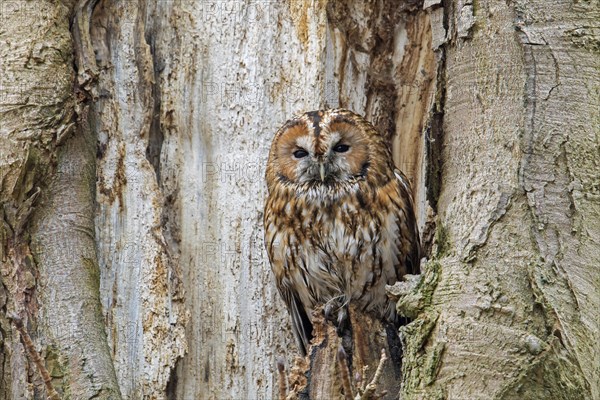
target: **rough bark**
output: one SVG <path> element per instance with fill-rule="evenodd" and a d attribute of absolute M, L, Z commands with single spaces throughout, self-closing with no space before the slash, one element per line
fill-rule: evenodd
<path fill-rule="evenodd" d="M 600 224 L 599 189 L 600 173 L 600 110 L 599 81 L 600 61 L 600 4 L 596 2 L 584 2 L 573 5 L 569 2 L 559 1 L 548 7 L 542 2 L 516 4 L 517 28 L 526 66 L 524 133 L 521 143 L 523 153 L 519 172 L 520 184 L 526 194 L 533 225 L 531 229 L 536 251 L 540 257 L 531 270 L 534 292 L 546 310 L 550 311 L 563 356 L 572 360 L 574 370 L 565 367 L 559 374 L 568 375 L 574 374 L 585 388 L 584 395 L 600 399 L 600 275 L 598 269 L 600 258 L 599 244 Z"/>
<path fill-rule="evenodd" d="M 598 162 L 599 113 L 598 80 L 598 2 L 510 3 L 485 1 L 474 4 L 460 2 L 445 3 L 445 18 L 440 20 L 441 41 L 444 60 L 443 134 L 441 183 L 437 205 L 438 216 L 433 258 L 427 265 L 422 283 L 401 300 L 399 309 L 418 316 L 415 322 L 404 329 L 408 349 L 403 391 L 405 399 L 537 399 L 541 398 L 564 399 L 599 398 L 598 345 L 599 324 L 598 235 Z"/>
<path fill-rule="evenodd" d="M 3 29 L 1 45 L 2 97 L 0 101 L 2 126 L 2 147 L 1 198 L 3 209 L 2 240 L 2 366 L 3 378 L 0 388 L 2 398 L 13 399 L 45 398 L 52 392 L 47 392 L 40 374 L 47 372 L 51 379 L 50 383 L 63 398 L 115 398 L 119 393 L 101 316 L 93 219 L 95 187 L 95 138 L 90 131 L 84 110 L 75 95 L 71 34 L 69 28 L 73 4 L 40 1 L 36 2 L 14 2 L 2 4 Z M 4 318 L 8 315 L 18 318 L 12 328 Z M 14 329 L 24 323 L 19 333 Z"/>
<path fill-rule="evenodd" d="M 125 398 L 164 398 L 172 370 L 186 348 L 184 326 L 187 315 L 183 305 L 183 293 L 176 264 L 177 255 L 166 240 L 168 227 L 164 217 L 165 197 L 160 189 L 159 172 L 150 156 L 157 141 L 156 126 L 159 116 L 154 114 L 159 100 L 155 95 L 155 67 L 150 46 L 146 39 L 146 3 L 142 1 L 110 2 L 101 0 L 94 10 L 90 40 L 96 53 L 98 76 L 98 97 L 93 109 L 93 128 L 98 134 L 98 168 L 96 225 L 98 230 L 99 262 L 101 266 L 100 283 L 107 330 L 120 388 Z"/>
<path fill-rule="evenodd" d="M 47 367 L 56 381 L 57 390 L 66 398 L 81 399 L 113 399 L 120 394 L 108 346 L 100 302 L 99 279 L 93 218 L 95 189 L 95 157 L 96 141 L 89 129 L 87 118 L 83 115 L 75 133 L 58 151 L 56 171 L 43 192 L 33 215 L 32 228 L 32 248 L 39 275 L 38 282 L 40 307 L 41 327 L 49 337 L 45 355 Z"/>

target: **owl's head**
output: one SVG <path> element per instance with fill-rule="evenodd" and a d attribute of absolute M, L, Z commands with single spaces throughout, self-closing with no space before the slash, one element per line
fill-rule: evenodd
<path fill-rule="evenodd" d="M 270 190 L 276 182 L 303 187 L 327 187 L 334 188 L 342 184 L 366 179 L 373 162 L 383 161 L 374 159 L 373 152 L 381 140 L 380 136 L 371 124 L 358 115 L 344 109 L 334 109 L 308 112 L 288 121 L 281 127 L 275 136 L 271 149 L 267 171 L 267 180 Z"/>

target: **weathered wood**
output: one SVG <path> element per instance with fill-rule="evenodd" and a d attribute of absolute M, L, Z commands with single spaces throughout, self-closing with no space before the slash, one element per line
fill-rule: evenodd
<path fill-rule="evenodd" d="M 288 399 L 318 399 L 322 398 L 343 400 L 348 398 L 367 399 L 376 398 L 376 394 L 387 391 L 383 399 L 397 399 L 400 387 L 399 365 L 393 366 L 394 359 L 382 362 L 382 350 L 389 354 L 385 328 L 381 322 L 351 306 L 349 314 L 351 319 L 352 341 L 350 346 L 337 335 L 335 327 L 324 319 L 320 310 L 316 310 L 313 315 L 314 329 L 314 338 L 307 357 L 297 359 L 296 368 L 290 376 L 290 381 L 298 381 L 298 375 L 303 374 L 302 383 L 291 385 Z M 344 358 L 340 361 L 340 352 Z"/>
<path fill-rule="evenodd" d="M 156 81 L 155 61 L 146 37 L 146 10 L 148 3 L 141 0 L 120 2 L 100 1 L 96 7 L 91 25 L 91 43 L 94 49 L 98 72 L 98 100 L 92 105 L 93 129 L 97 136 L 98 161 L 97 204 L 95 219 L 97 229 L 98 257 L 101 268 L 99 279 L 106 325 L 120 389 L 124 398 L 143 399 L 164 399 L 176 362 L 183 356 L 188 342 L 184 333 L 187 312 L 183 304 L 184 295 L 177 261 L 178 253 L 168 242 L 169 226 L 165 217 L 166 197 L 161 190 L 160 173 L 155 160 L 155 145 L 160 150 L 160 139 L 157 135 L 159 117 L 156 113 L 160 103 Z"/>

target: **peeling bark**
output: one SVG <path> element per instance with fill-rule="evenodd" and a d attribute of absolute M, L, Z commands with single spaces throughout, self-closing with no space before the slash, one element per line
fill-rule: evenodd
<path fill-rule="evenodd" d="M 98 135 L 98 208 L 96 216 L 99 257 L 101 267 L 100 284 L 109 339 L 120 388 L 125 398 L 165 398 L 167 386 L 178 359 L 183 356 L 187 343 L 184 330 L 187 313 L 183 305 L 183 292 L 176 261 L 178 255 L 167 245 L 163 209 L 165 200 L 160 189 L 157 172 L 147 155 L 153 139 L 151 129 L 156 118 L 154 93 L 155 73 L 151 49 L 146 39 L 146 3 L 142 1 L 117 3 L 99 1 L 92 20 L 91 41 L 95 49 L 99 75 L 98 90 L 99 97 L 93 108 L 93 127 Z"/>

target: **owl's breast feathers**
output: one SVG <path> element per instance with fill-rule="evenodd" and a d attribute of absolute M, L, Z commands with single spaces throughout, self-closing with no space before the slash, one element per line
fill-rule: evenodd
<path fill-rule="evenodd" d="M 391 320 L 395 319 L 395 307 L 386 296 L 385 285 L 394 283 L 408 273 L 418 273 L 420 253 L 418 235 L 409 185 L 402 174 L 389 174 L 378 186 L 364 179 L 339 191 L 334 195 L 325 193 L 299 192 L 289 185 L 276 185 L 269 196 L 265 210 L 265 228 L 267 249 L 279 289 L 289 306 L 294 300 L 307 308 L 306 312 L 310 315 L 310 309 L 333 300 L 355 301 L 364 309 Z"/>

